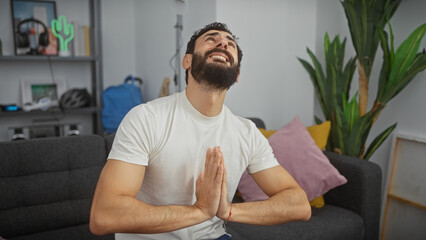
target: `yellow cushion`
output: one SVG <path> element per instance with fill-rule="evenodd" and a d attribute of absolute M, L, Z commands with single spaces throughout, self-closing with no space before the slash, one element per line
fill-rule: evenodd
<path fill-rule="evenodd" d="M 329 134 L 331 125 L 331 121 L 327 121 L 320 124 L 307 127 L 307 129 L 310 134 L 314 140 L 317 146 L 322 150 L 326 147 Z M 320 196 L 309 202 L 312 207 L 319 208 L 323 207 L 325 203 L 324 200 L 323 196 Z M 259 128 L 260 132 L 267 138 L 268 138 L 278 130 L 268 130 L 261 128 Z"/>
<path fill-rule="evenodd" d="M 310 201 L 310 203 L 311 207 L 318 208 L 320 208 L 324 206 L 325 204 L 324 198 L 321 194 L 321 196 L 317 197 Z"/>
<path fill-rule="evenodd" d="M 320 124 L 307 127 L 307 129 L 310 134 L 314 140 L 317 146 L 322 150 L 326 147 L 329 134 L 331 125 L 331 121 L 327 121 Z"/>
<path fill-rule="evenodd" d="M 263 128 L 259 128 L 260 132 L 266 137 L 264 138 L 268 138 L 278 130 L 267 130 Z"/>

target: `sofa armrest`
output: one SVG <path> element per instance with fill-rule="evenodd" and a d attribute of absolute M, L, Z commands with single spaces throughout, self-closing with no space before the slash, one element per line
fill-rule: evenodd
<path fill-rule="evenodd" d="M 104 137 L 106 148 L 106 154 L 108 158 L 108 155 L 112 147 L 113 142 L 115 137 L 115 133 L 113 134 L 109 134 Z"/>
<path fill-rule="evenodd" d="M 325 152 L 325 154 L 333 165 L 337 168 L 340 173 L 345 176 L 348 181 L 347 183 L 329 191 L 324 197 L 327 204 L 330 204 L 348 209 L 353 211 L 360 215 L 363 218 L 365 230 L 365 240 L 379 239 L 379 233 L 381 202 L 381 187 L 382 175 L 381 168 L 376 164 L 370 161 L 342 155 L 330 152 Z"/>

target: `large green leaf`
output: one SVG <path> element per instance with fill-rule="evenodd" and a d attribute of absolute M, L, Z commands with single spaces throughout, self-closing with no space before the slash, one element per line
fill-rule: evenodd
<path fill-rule="evenodd" d="M 320 80 L 317 78 L 317 74 L 314 68 L 306 61 L 302 59 L 298 58 L 298 59 L 302 64 L 309 74 L 315 90 L 316 94 L 317 97 L 320 103 L 323 113 L 327 113 L 328 111 L 327 106 L 326 108 L 325 92 L 325 88 L 323 84 L 324 82 L 324 80 Z"/>
<path fill-rule="evenodd" d="M 400 46 L 395 53 L 394 58 L 391 64 L 391 72 L 389 78 L 389 83 L 387 89 L 388 90 L 398 82 L 411 66 L 416 56 L 421 42 L 426 32 L 426 23 L 425 23 L 413 31 L 409 36 Z"/>
<path fill-rule="evenodd" d="M 324 102 L 324 106 L 325 112 L 326 113 L 330 112 L 330 104 L 328 100 L 329 96 L 328 95 L 327 88 L 326 84 L 327 84 L 326 78 L 323 71 L 321 63 L 319 61 L 313 53 L 309 48 L 307 48 L 307 52 L 310 57 L 314 67 L 315 71 L 315 76 L 317 81 L 317 85 L 320 93 L 322 95 L 320 95 Z"/>
<path fill-rule="evenodd" d="M 346 93 L 343 96 L 348 96 L 352 79 L 356 68 L 356 58 L 350 58 L 345 65 L 344 62 L 346 39 L 341 40 L 338 35 L 331 40 L 326 32 L 324 39 L 325 64 L 323 69 L 321 64 L 318 59 L 308 47 L 307 52 L 311 59 L 312 64 L 302 59 L 298 59 L 307 71 L 314 86 L 315 92 L 318 98 L 326 120 L 330 120 L 332 122 L 332 126 L 330 132 L 329 142 L 327 148 L 329 150 L 340 149 L 344 152 L 346 147 L 344 131 L 345 126 L 343 124 L 347 121 L 342 119 L 344 114 L 336 113 L 336 109 L 343 109 L 342 93 Z M 347 101 L 347 98 L 343 101 Z"/>
<path fill-rule="evenodd" d="M 346 102 L 347 97 L 343 94 L 342 93 L 343 110 L 343 114 L 345 118 L 346 124 L 345 128 L 346 128 L 349 135 L 353 131 L 353 127 L 358 120 L 359 118 L 359 109 L 357 99 L 358 92 L 352 98 L 350 102 Z"/>
<path fill-rule="evenodd" d="M 424 53 L 419 53 L 416 57 L 414 62 L 413 63 L 399 82 L 392 90 L 389 95 L 389 100 L 386 101 L 388 101 L 394 97 L 408 85 L 418 72 L 423 71 L 426 67 L 426 54 Z"/>
<path fill-rule="evenodd" d="M 330 42 L 329 37 L 327 31 L 324 37 L 324 48 L 325 56 L 329 55 L 328 54 Z"/>
<path fill-rule="evenodd" d="M 382 108 L 378 108 L 377 111 L 371 111 L 367 112 L 363 117 L 359 117 L 359 113 L 357 114 L 355 109 L 358 104 L 354 96 L 350 102 L 344 104 L 345 108 L 344 110 L 340 109 L 336 109 L 336 117 L 337 119 L 341 118 L 342 120 L 340 124 L 342 125 L 340 134 L 344 140 L 344 147 L 341 148 L 343 154 L 351 156 L 360 157 L 360 154 L 365 145 L 368 136 L 372 126 L 374 119 Z"/>
<path fill-rule="evenodd" d="M 373 117 L 371 112 L 368 112 L 368 113 L 358 119 L 353 125 L 352 130 L 350 133 L 348 132 L 347 142 L 349 147 L 350 147 L 350 152 L 349 150 L 348 155 L 358 157 L 365 144 L 365 142 L 368 136 L 373 121 Z"/>
<path fill-rule="evenodd" d="M 307 49 L 308 55 L 309 55 L 311 59 L 315 69 L 316 77 L 317 79 L 322 80 L 326 79 L 324 73 L 322 69 L 322 65 L 313 53 L 308 47 Z"/>
<path fill-rule="evenodd" d="M 379 78 L 379 86 L 376 101 L 385 104 L 389 101 L 405 88 L 418 72 L 423 71 L 426 67 L 426 56 L 425 52 L 417 53 L 421 42 L 426 32 L 426 24 L 423 24 L 411 33 L 407 39 L 403 42 L 395 53 L 390 49 L 387 40 L 387 34 L 380 30 L 382 48 L 384 52 L 384 60 Z"/>
<path fill-rule="evenodd" d="M 317 98 L 318 98 L 326 120 L 332 120 L 333 116 L 334 106 L 337 105 L 341 106 L 341 92 L 349 93 L 350 84 L 356 67 L 355 62 L 355 58 L 351 58 L 343 68 L 343 65 L 346 39 L 340 40 L 338 34 L 331 42 L 327 32 L 324 38 L 325 64 L 325 72 L 323 69 L 321 64 L 318 59 L 308 47 L 307 52 L 311 59 L 312 65 L 305 60 L 298 58 L 301 63 L 309 74 L 314 87 Z"/>
<path fill-rule="evenodd" d="M 386 86 L 388 83 L 391 66 L 391 65 L 393 50 L 389 49 L 388 38 L 388 37 L 387 33 L 383 30 L 379 30 L 379 34 L 381 38 L 381 47 L 383 51 L 383 61 L 381 71 L 379 76 L 378 91 L 377 89 L 376 101 L 382 101 Z M 392 37 L 392 32 L 391 35 Z"/>
<path fill-rule="evenodd" d="M 352 81 L 356 67 L 356 58 L 352 58 L 350 59 L 349 59 L 344 68 L 343 73 L 341 77 L 343 82 L 341 92 L 343 92 L 347 98 L 345 99 L 348 100 L 350 89 Z"/>
<path fill-rule="evenodd" d="M 356 10 L 353 1 L 347 0 L 341 2 L 344 8 L 348 22 L 349 27 L 354 47 L 356 52 L 358 53 L 362 49 L 363 45 L 362 36 L 363 36 L 362 32 L 362 28 L 361 21 L 360 21 Z"/>
<path fill-rule="evenodd" d="M 349 59 L 345 66 L 344 64 L 345 49 L 346 41 L 345 37 L 342 42 L 337 34 L 331 43 L 328 39 L 328 35 L 326 35 L 325 44 L 328 50 L 326 54 L 327 81 L 330 86 L 331 93 L 329 101 L 330 101 L 330 108 L 333 109 L 335 104 L 341 105 L 340 97 L 342 92 L 346 93 L 346 96 L 348 96 L 351 82 L 352 81 L 354 72 L 356 67 L 355 62 L 355 58 Z"/>
<path fill-rule="evenodd" d="M 346 138 L 345 138 L 343 130 L 345 129 L 343 126 L 343 113 L 340 107 L 336 107 L 335 109 L 334 116 L 335 119 L 333 129 L 335 131 L 334 134 L 334 148 L 338 147 L 337 148 L 344 154 L 347 153 L 346 146 Z"/>
<path fill-rule="evenodd" d="M 344 0 L 341 2 L 345 12 L 353 45 L 357 54 L 357 58 L 363 67 L 366 74 L 367 79 L 369 78 L 371 70 L 380 40 L 378 29 L 383 29 L 388 19 L 391 18 L 402 0 Z"/>
<path fill-rule="evenodd" d="M 386 129 L 374 139 L 368 148 L 364 156 L 364 159 L 368 160 L 372 155 L 381 145 L 388 137 L 396 127 L 397 126 L 397 122 Z"/>
<path fill-rule="evenodd" d="M 314 116 L 314 119 L 316 124 L 320 124 L 324 122 L 324 121 L 319 118 L 320 117 Z"/>

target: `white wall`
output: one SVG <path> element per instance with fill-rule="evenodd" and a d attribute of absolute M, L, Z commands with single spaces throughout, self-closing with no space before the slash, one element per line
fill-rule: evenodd
<path fill-rule="evenodd" d="M 174 27 L 177 21 L 177 12 L 172 0 L 145 0 L 143 1 L 135 1 L 135 30 L 136 43 L 135 47 L 136 57 L 136 71 L 138 76 L 141 76 L 144 81 L 143 88 L 143 96 L 145 101 L 149 101 L 159 97 L 161 86 L 165 77 L 169 77 L 171 81 L 169 87 L 171 93 L 176 92 L 176 88 L 173 82 L 173 71 L 168 62 L 176 52 L 176 30 Z M 182 36 L 181 59 L 186 49 L 186 45 L 190 37 L 194 31 L 211 22 L 214 21 L 215 15 L 214 11 L 215 1 L 207 0 L 194 0 L 189 1 L 183 14 L 183 27 Z M 181 68 L 181 78 L 182 90 L 187 86 L 184 80 L 184 72 L 180 63 L 178 68 Z M 171 65 L 175 65 L 174 59 Z"/>
<path fill-rule="evenodd" d="M 135 17 L 135 0 L 129 0 L 115 1 L 113 0 L 101 0 L 101 19 L 103 66 L 103 86 L 106 88 L 112 85 L 116 85 L 121 84 L 126 76 L 130 74 L 137 75 L 136 68 L 136 57 L 135 44 L 136 46 L 135 29 L 136 24 Z"/>
<path fill-rule="evenodd" d="M 217 0 L 217 20 L 227 23 L 233 33 L 240 37 L 239 42 L 244 54 L 241 67 L 240 81 L 230 89 L 226 102 L 233 112 L 242 116 L 252 116 L 261 117 L 265 121 L 267 128 L 274 129 L 280 128 L 290 121 L 298 114 L 305 125 L 313 124 L 313 88 L 308 76 L 297 59 L 298 56 L 305 56 L 305 46 L 315 46 L 317 0 L 305 1 L 282 1 L 278 0 L 258 1 L 237 0 L 231 1 Z"/>

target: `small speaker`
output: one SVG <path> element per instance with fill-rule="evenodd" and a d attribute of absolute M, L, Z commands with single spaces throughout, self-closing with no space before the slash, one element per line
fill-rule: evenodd
<path fill-rule="evenodd" d="M 29 128 L 27 127 L 10 127 L 8 130 L 8 132 L 9 140 L 14 141 L 22 140 L 26 140 L 30 139 Z"/>
<path fill-rule="evenodd" d="M 82 125 L 78 123 L 74 123 L 70 124 L 64 124 L 63 128 L 64 132 L 64 136 L 77 136 L 81 134 L 82 130 Z"/>

